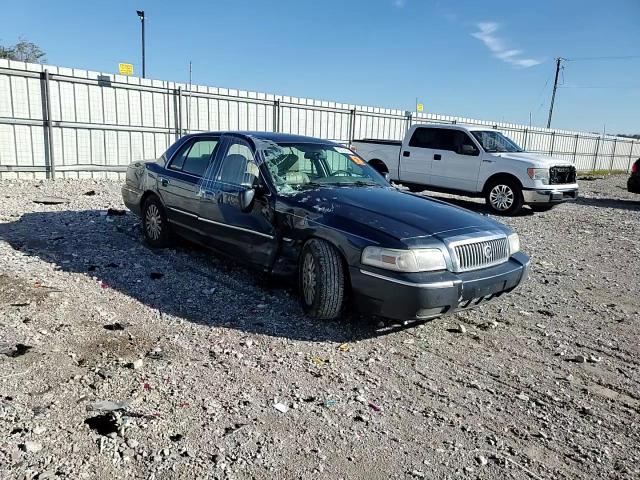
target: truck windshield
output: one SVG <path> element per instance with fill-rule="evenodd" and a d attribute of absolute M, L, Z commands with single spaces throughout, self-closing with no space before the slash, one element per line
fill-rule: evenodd
<path fill-rule="evenodd" d="M 283 193 L 291 193 L 306 188 L 324 185 L 377 186 L 389 186 L 385 179 L 366 163 L 363 159 L 347 148 L 328 144 L 306 143 L 279 143 L 268 141 L 259 141 L 257 145 L 268 168 L 278 192 Z"/>
<path fill-rule="evenodd" d="M 493 153 L 500 152 L 523 152 L 523 149 L 510 139 L 501 133 L 496 131 L 472 131 L 471 133 L 487 152 Z"/>

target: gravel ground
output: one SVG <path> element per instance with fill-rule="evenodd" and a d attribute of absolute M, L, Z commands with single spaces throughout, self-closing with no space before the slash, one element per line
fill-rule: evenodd
<path fill-rule="evenodd" d="M 640 198 L 624 191 L 625 176 L 582 182 L 581 201 L 545 213 L 504 219 L 520 233 L 524 249 L 533 256 L 531 278 L 516 291 L 478 309 L 407 328 L 355 316 L 336 322 L 313 322 L 303 316 L 292 287 L 188 245 L 164 251 L 152 251 L 142 243 L 138 220 L 132 215 L 107 215 L 107 208 L 123 209 L 117 183 L 93 180 L 44 182 L 0 181 L 0 478 L 158 478 L 490 478 L 640 478 L 640 370 L 639 346 Z M 69 202 L 52 206 L 32 202 L 47 194 L 66 198 Z M 479 202 L 452 198 L 457 203 L 483 212 Z"/>

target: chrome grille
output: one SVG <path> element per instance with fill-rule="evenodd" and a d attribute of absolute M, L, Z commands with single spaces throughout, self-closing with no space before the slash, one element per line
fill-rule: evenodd
<path fill-rule="evenodd" d="M 454 247 L 457 262 L 456 271 L 461 272 L 484 268 L 502 263 L 507 261 L 509 257 L 509 251 L 508 240 L 505 238 L 497 238 L 484 241 L 459 244 Z"/>

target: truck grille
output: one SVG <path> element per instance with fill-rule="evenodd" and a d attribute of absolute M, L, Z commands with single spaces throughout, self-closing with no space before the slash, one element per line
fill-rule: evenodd
<path fill-rule="evenodd" d="M 456 245 L 454 249 L 457 260 L 457 271 L 462 272 L 484 268 L 506 262 L 509 257 L 509 248 L 507 238 L 498 238 L 479 242 L 467 243 Z"/>
<path fill-rule="evenodd" d="M 549 184 L 570 184 L 575 183 L 576 179 L 576 170 L 574 166 L 558 166 L 550 168 L 550 175 Z"/>

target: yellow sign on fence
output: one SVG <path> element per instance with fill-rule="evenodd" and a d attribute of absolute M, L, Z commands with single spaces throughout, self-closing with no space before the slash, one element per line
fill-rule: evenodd
<path fill-rule="evenodd" d="M 416 106 L 416 111 L 419 112 L 423 112 L 424 109 L 424 105 L 421 103 L 417 103 Z"/>
<path fill-rule="evenodd" d="M 122 75 L 133 75 L 134 71 L 133 64 L 125 63 L 119 63 L 118 65 L 119 69 L 119 73 Z"/>

